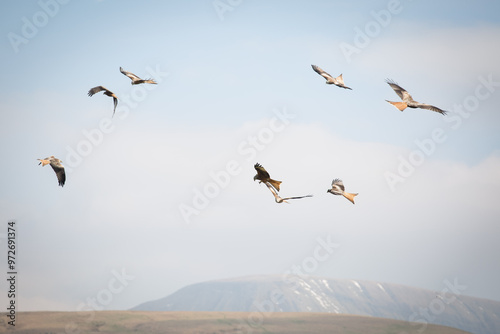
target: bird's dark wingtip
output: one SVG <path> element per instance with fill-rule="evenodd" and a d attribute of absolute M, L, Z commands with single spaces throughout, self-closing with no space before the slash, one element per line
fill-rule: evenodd
<path fill-rule="evenodd" d="M 392 79 L 386 78 L 385 81 L 387 84 L 398 84 Z"/>

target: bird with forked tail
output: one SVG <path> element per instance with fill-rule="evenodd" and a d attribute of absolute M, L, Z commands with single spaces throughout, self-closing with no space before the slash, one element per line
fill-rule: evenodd
<path fill-rule="evenodd" d="M 255 170 L 256 169 L 257 173 L 254 177 L 254 181 L 259 179 L 259 183 L 263 182 L 266 183 L 270 183 L 278 192 L 280 189 L 280 185 L 283 181 L 277 181 L 270 178 L 270 174 L 266 171 L 264 167 L 258 163 L 257 162 L 254 166 Z"/>
<path fill-rule="evenodd" d="M 393 81 L 388 79 L 386 81 L 396 93 L 402 100 L 402 102 L 394 102 L 387 100 L 386 101 L 393 105 L 398 109 L 402 111 L 408 107 L 411 108 L 418 108 L 425 109 L 437 112 L 445 115 L 447 112 L 443 110 L 432 105 L 427 104 L 418 102 L 414 100 L 410 94 L 403 88 Z"/>
<path fill-rule="evenodd" d="M 345 188 L 341 179 L 334 179 L 332 182 L 332 188 L 326 191 L 334 195 L 341 195 L 345 197 L 347 199 L 354 204 L 355 204 L 354 199 L 354 197 L 358 195 L 358 193 L 351 193 L 345 192 Z"/>
<path fill-rule="evenodd" d="M 326 72 L 319 67 L 315 65 L 311 65 L 314 71 L 326 79 L 326 84 L 330 84 L 329 85 L 333 84 L 339 87 L 346 89 L 352 90 L 352 88 L 345 86 L 343 78 L 341 73 L 337 78 L 336 76 L 336 78 Z"/>
<path fill-rule="evenodd" d="M 121 67 L 120 68 L 120 72 L 126 76 L 131 79 L 131 84 L 134 85 L 146 83 L 151 84 L 158 84 L 152 79 L 142 79 L 136 75 L 130 72 L 126 71 Z"/>

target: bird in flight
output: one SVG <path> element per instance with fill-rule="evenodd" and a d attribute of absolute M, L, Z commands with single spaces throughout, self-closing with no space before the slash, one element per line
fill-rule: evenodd
<path fill-rule="evenodd" d="M 345 86 L 341 73 L 337 78 L 335 78 L 323 70 L 319 67 L 315 65 L 311 65 L 313 69 L 313 70 L 326 79 L 326 84 L 333 84 L 339 87 L 352 90 L 352 88 Z"/>
<path fill-rule="evenodd" d="M 296 197 L 289 197 L 283 198 L 278 195 L 277 192 L 273 186 L 268 182 L 264 182 L 274 196 L 275 198 L 276 203 L 284 203 L 282 202 L 288 203 L 288 200 L 293 199 L 299 199 L 308 197 L 312 197 L 313 195 L 300 196 Z"/>
<path fill-rule="evenodd" d="M 104 91 L 103 94 L 108 96 L 113 97 L 114 106 L 114 110 L 113 115 L 113 117 L 116 110 L 116 107 L 118 102 L 118 98 L 114 93 L 110 91 L 106 88 L 102 86 L 97 86 L 93 88 L 91 88 L 88 92 L 88 96 L 90 96 L 90 97 L 97 93 L 101 91 Z"/>
<path fill-rule="evenodd" d="M 120 68 L 120 72 L 132 80 L 131 84 L 134 85 L 145 83 L 153 84 L 157 84 L 154 80 L 150 79 L 142 79 L 136 75 L 130 72 L 126 71 L 121 67 Z"/>
<path fill-rule="evenodd" d="M 425 109 L 437 112 L 444 115 L 448 112 L 443 110 L 432 105 L 417 102 L 417 101 L 413 100 L 412 96 L 403 88 L 393 81 L 388 79 L 386 81 L 396 93 L 402 100 L 402 102 L 394 102 L 386 100 L 388 102 L 393 105 L 401 111 L 402 111 L 408 107 L 411 108 L 418 108 Z"/>
<path fill-rule="evenodd" d="M 259 179 L 259 183 L 263 182 L 266 183 L 270 183 L 278 192 L 280 189 L 280 185 L 283 181 L 277 181 L 270 178 L 270 174 L 266 171 L 264 167 L 258 163 L 257 162 L 254 166 L 255 170 L 256 169 L 257 173 L 254 177 L 254 181 Z"/>
<path fill-rule="evenodd" d="M 358 195 L 357 193 L 351 193 L 345 192 L 345 188 L 343 182 L 339 179 L 334 179 L 332 182 L 332 188 L 326 191 L 334 195 L 341 195 L 345 197 L 347 199 L 354 204 L 354 197 Z"/>
<path fill-rule="evenodd" d="M 63 187 L 65 183 L 66 177 L 64 167 L 61 160 L 54 157 L 55 156 L 50 156 L 50 157 L 43 159 L 36 159 L 40 161 L 39 165 L 46 166 L 44 165 L 50 164 L 50 165 L 56 174 L 59 184 L 59 186 Z"/>

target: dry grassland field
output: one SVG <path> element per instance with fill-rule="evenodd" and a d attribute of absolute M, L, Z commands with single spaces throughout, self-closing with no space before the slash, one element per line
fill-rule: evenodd
<path fill-rule="evenodd" d="M 18 314 L 18 319 L 15 330 L 7 329 L 6 320 L 1 321 L 0 333 L 39 333 L 43 334 L 58 333 L 155 333 L 184 334 L 242 334 L 253 333 L 282 334 L 327 333 L 352 334 L 356 333 L 369 334 L 380 334 L 384 333 L 403 334 L 418 333 L 425 329 L 425 334 L 458 334 L 467 332 L 443 326 L 418 324 L 395 320 L 361 316 L 339 315 L 320 313 L 269 313 L 219 312 L 155 312 L 133 311 L 102 311 L 100 312 L 22 312 Z M 3 313 L 2 319 L 6 317 Z"/>

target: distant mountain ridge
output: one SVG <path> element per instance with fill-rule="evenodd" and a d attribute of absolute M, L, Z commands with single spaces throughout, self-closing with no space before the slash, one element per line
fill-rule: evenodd
<path fill-rule="evenodd" d="M 187 286 L 166 297 L 138 305 L 131 310 L 150 311 L 216 311 L 239 312 L 325 312 L 341 314 L 363 315 L 416 322 L 415 328 L 424 330 L 427 324 L 438 324 L 456 328 L 476 334 L 500 334 L 500 302 L 462 295 L 460 284 L 456 281 L 445 282 L 446 287 L 439 292 L 387 283 L 313 277 L 290 276 L 286 278 L 279 276 L 250 276 L 245 277 L 204 282 Z"/>

